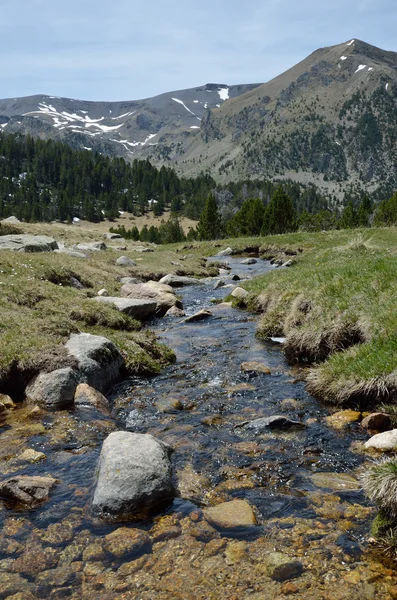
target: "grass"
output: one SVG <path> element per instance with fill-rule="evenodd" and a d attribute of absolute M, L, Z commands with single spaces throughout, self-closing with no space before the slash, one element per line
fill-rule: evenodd
<path fill-rule="evenodd" d="M 127 369 L 130 373 L 150 374 L 158 372 L 162 366 L 174 358 L 172 352 L 157 342 L 149 331 L 143 329 L 140 323 L 118 311 L 109 305 L 95 303 L 92 299 L 101 288 L 106 288 L 110 295 L 119 295 L 121 286 L 119 279 L 124 276 L 136 276 L 145 279 L 158 279 L 169 272 L 198 276 L 209 275 L 213 271 L 206 269 L 205 262 L 197 255 L 184 256 L 172 248 L 158 247 L 155 252 L 141 254 L 133 251 L 134 243 L 130 242 L 126 251 L 109 250 L 101 252 L 94 252 L 84 259 L 56 253 L 22 253 L 7 251 L 0 251 L 0 341 L 2 350 L 0 354 L 0 391 L 18 396 L 27 379 L 35 374 L 38 369 L 51 370 L 65 364 L 67 360 L 63 345 L 71 333 L 82 331 L 102 335 L 114 341 L 125 354 Z M 44 232 L 39 225 L 23 224 L 24 231 L 53 235 L 57 239 L 58 227 L 53 231 L 49 225 L 43 225 Z M 123 253 L 137 261 L 137 267 L 125 268 L 116 266 L 115 261 Z M 83 285 L 82 289 L 73 288 L 71 277 Z M 92 239 L 76 236 L 75 232 L 73 242 L 85 241 Z M 101 239 L 101 235 L 92 235 L 94 239 Z"/>
<path fill-rule="evenodd" d="M 364 406 L 382 402 L 394 403 L 397 394 L 397 233 L 395 228 L 357 231 L 333 231 L 312 234 L 300 233 L 257 239 L 261 247 L 260 252 L 268 257 L 283 253 L 285 260 L 293 252 L 297 253 L 294 259 L 296 264 L 288 269 L 276 270 L 243 285 L 251 294 L 250 307 L 262 313 L 258 329 L 258 336 L 264 338 L 276 335 L 286 337 L 285 351 L 290 362 L 308 363 L 307 382 L 309 391 L 332 403 Z M 253 240 L 238 240 L 241 247 Z M 222 243 L 223 247 L 233 244 L 231 239 Z"/>

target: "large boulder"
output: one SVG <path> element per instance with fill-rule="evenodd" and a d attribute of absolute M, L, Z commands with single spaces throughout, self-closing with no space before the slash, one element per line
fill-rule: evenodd
<path fill-rule="evenodd" d="M 60 410 L 70 408 L 73 404 L 75 391 L 79 381 L 79 373 L 70 367 L 66 367 L 47 373 L 41 373 L 30 382 L 26 388 L 25 392 L 27 400 L 31 404 L 38 405 L 51 410 Z"/>
<path fill-rule="evenodd" d="M 65 254 L 74 258 L 87 258 L 87 254 L 86 254 L 75 249 L 66 247 L 62 247 L 55 250 L 56 253 Z"/>
<path fill-rule="evenodd" d="M 46 236 L 37 236 L 26 234 L 21 235 L 10 235 L 0 236 L 0 250 L 10 250 L 22 252 L 49 252 L 58 249 L 58 244 L 53 238 Z"/>
<path fill-rule="evenodd" d="M 370 449 L 374 449 L 382 451 L 392 451 L 397 449 L 397 428 L 392 430 L 377 434 L 371 437 L 365 444 L 365 448 Z"/>
<path fill-rule="evenodd" d="M 92 299 L 98 302 L 110 304 L 119 311 L 131 317 L 139 320 L 143 320 L 155 315 L 157 310 L 157 303 L 156 299 L 135 299 L 115 297 L 99 297 L 99 296 Z"/>
<path fill-rule="evenodd" d="M 169 274 L 160 279 L 159 283 L 168 285 L 172 287 L 181 287 L 193 285 L 199 285 L 202 283 L 199 279 L 190 277 L 173 275 L 174 274 Z"/>
<path fill-rule="evenodd" d="M 125 284 L 121 289 L 121 296 L 133 299 L 146 299 L 155 300 L 157 304 L 156 314 L 162 316 L 171 308 L 175 306 L 181 309 L 182 305 L 175 294 L 172 287 L 168 285 L 153 281 L 147 281 L 149 282 L 138 284 Z"/>
<path fill-rule="evenodd" d="M 172 450 L 169 446 L 150 435 L 121 431 L 111 433 L 104 441 L 99 459 L 98 478 L 93 500 L 93 509 L 96 514 L 109 519 L 119 521 L 132 519 L 147 511 L 160 503 L 173 498 L 175 494 L 172 478 L 172 469 L 170 459 Z"/>
<path fill-rule="evenodd" d="M 121 375 L 120 371 L 124 365 L 124 359 L 117 347 L 107 338 L 86 333 L 72 334 L 65 346 L 71 356 L 77 359 L 80 375 L 80 382 L 88 383 L 100 392 L 106 391 L 112 384 L 120 379 Z"/>
<path fill-rule="evenodd" d="M 1 223 L 9 224 L 13 224 L 18 225 L 16 224 L 21 224 L 21 222 L 18 218 L 14 216 L 11 216 L 7 218 L 1 220 Z"/>

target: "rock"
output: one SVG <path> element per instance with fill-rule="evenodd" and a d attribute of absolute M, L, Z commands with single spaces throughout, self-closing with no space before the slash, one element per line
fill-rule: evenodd
<path fill-rule="evenodd" d="M 361 489 L 361 484 L 352 476 L 346 473 L 328 472 L 320 472 L 312 475 L 311 478 L 315 486 L 321 488 L 330 489 L 334 491 L 338 491 L 357 490 Z"/>
<path fill-rule="evenodd" d="M 126 256 L 121 256 L 116 260 L 116 264 L 117 266 L 121 266 L 130 267 L 137 266 L 137 263 L 130 258 Z"/>
<path fill-rule="evenodd" d="M 229 256 L 233 254 L 233 249 L 231 247 L 227 247 L 227 248 L 217 253 L 216 256 Z"/>
<path fill-rule="evenodd" d="M 1 223 L 10 224 L 21 224 L 21 221 L 17 218 L 15 216 L 11 216 L 7 218 L 1 220 Z"/>
<path fill-rule="evenodd" d="M 83 243 L 75 245 L 76 249 L 84 252 L 87 251 L 89 252 L 104 251 L 108 248 L 107 247 L 105 243 L 100 241 L 100 242 Z"/>
<path fill-rule="evenodd" d="M 148 434 L 141 434 L 122 431 L 111 433 L 103 443 L 99 461 L 99 474 L 93 500 L 93 510 L 101 516 L 116 520 L 124 520 L 129 519 L 165 501 L 174 497 L 174 491 L 170 458 L 172 448 Z"/>
<path fill-rule="evenodd" d="M 28 476 L 18 475 L 1 482 L 0 483 L 0 497 L 14 503 L 21 503 L 28 506 L 34 506 L 48 499 L 50 490 L 59 481 L 51 477 Z"/>
<path fill-rule="evenodd" d="M 37 463 L 41 461 L 46 459 L 46 455 L 44 453 L 36 451 L 33 449 L 28 449 L 18 456 L 18 461 L 24 462 Z"/>
<path fill-rule="evenodd" d="M 127 298 L 113 297 L 103 297 L 96 296 L 93 300 L 104 303 L 112 304 L 116 309 L 123 313 L 136 319 L 142 320 L 155 315 L 157 308 L 157 304 L 156 300 L 151 300 L 145 299 L 139 300 Z"/>
<path fill-rule="evenodd" d="M 241 364 L 241 370 L 252 375 L 265 374 L 269 375 L 271 372 L 270 368 L 263 364 L 259 362 L 253 361 L 249 361 L 251 362 L 245 362 Z"/>
<path fill-rule="evenodd" d="M 142 253 L 154 252 L 154 250 L 153 248 L 138 246 L 139 247 L 134 247 L 133 250 L 137 252 Z"/>
<path fill-rule="evenodd" d="M 109 295 L 108 291 L 104 288 L 100 290 L 99 290 L 97 295 L 101 297 L 108 297 Z"/>
<path fill-rule="evenodd" d="M 231 296 L 239 300 L 243 300 L 242 301 L 246 300 L 249 296 L 249 292 L 244 289 L 240 287 L 236 287 L 231 293 Z"/>
<path fill-rule="evenodd" d="M 218 273 L 218 274 L 222 276 L 227 275 L 229 274 L 229 270 L 223 268 L 219 268 Z"/>
<path fill-rule="evenodd" d="M 124 242 L 124 239 L 120 234 L 114 233 L 105 233 L 104 236 L 105 239 L 112 240 L 123 240 Z"/>
<path fill-rule="evenodd" d="M 70 286 L 76 289 L 84 289 L 84 285 L 75 277 L 71 276 L 70 279 Z"/>
<path fill-rule="evenodd" d="M 291 267 L 294 263 L 295 262 L 291 259 L 287 261 L 280 266 L 284 267 Z"/>
<path fill-rule="evenodd" d="M 138 284 L 125 284 L 121 289 L 121 296 L 133 299 L 139 299 L 153 300 L 157 302 L 156 313 L 159 316 L 163 316 L 170 308 L 175 307 L 181 308 L 182 304 L 175 294 L 172 287 L 155 281 L 147 281 L 149 282 Z"/>
<path fill-rule="evenodd" d="M 207 319 L 212 316 L 212 312 L 207 309 L 203 309 L 192 315 L 184 319 L 184 323 L 188 323 L 201 321 Z"/>
<path fill-rule="evenodd" d="M 239 527 L 247 527 L 255 525 L 257 523 L 255 515 L 249 503 L 244 500 L 234 500 L 220 504 L 214 507 L 206 508 L 203 511 L 205 519 L 212 525 L 225 529 L 231 529 Z"/>
<path fill-rule="evenodd" d="M 4 394 L 0 394 L 0 403 L 5 409 L 9 410 L 13 410 L 16 406 L 12 399 L 8 395 Z"/>
<path fill-rule="evenodd" d="M 13 595 L 19 594 L 18 600 L 36 600 L 37 596 L 32 595 L 35 590 L 35 585 L 17 573 L 2 572 L 0 578 L 0 598 L 9 598 Z"/>
<path fill-rule="evenodd" d="M 224 286 L 225 285 L 224 281 L 220 280 L 218 280 L 214 286 L 214 290 L 218 289 Z"/>
<path fill-rule="evenodd" d="M 379 413 L 373 413 L 365 417 L 361 422 L 361 426 L 366 429 L 382 432 L 389 430 L 391 426 L 391 419 L 388 414 L 377 412 Z"/>
<path fill-rule="evenodd" d="M 241 279 L 239 275 L 235 274 L 231 277 L 232 282 L 233 281 L 240 281 L 240 279 Z"/>
<path fill-rule="evenodd" d="M 257 262 L 257 260 L 253 258 L 249 258 L 242 260 L 240 264 L 250 265 L 258 263 Z"/>
<path fill-rule="evenodd" d="M 92 407 L 98 410 L 103 414 L 107 416 L 110 414 L 110 406 L 109 402 L 105 396 L 89 385 L 85 383 L 82 383 L 77 386 L 74 397 L 74 402 L 75 406 L 80 407 Z"/>
<path fill-rule="evenodd" d="M 21 235 L 10 235 L 0 236 L 0 250 L 10 250 L 22 252 L 49 252 L 58 249 L 58 244 L 53 238 L 45 236 L 37 236 L 25 234 Z"/>
<path fill-rule="evenodd" d="M 165 316 L 178 317 L 184 317 L 186 314 L 183 309 L 177 307 L 177 306 L 173 306 L 167 311 Z"/>
<path fill-rule="evenodd" d="M 397 428 L 392 430 L 377 434 L 371 437 L 365 444 L 365 448 L 370 449 L 372 448 L 383 451 L 391 451 L 397 448 Z"/>
<path fill-rule="evenodd" d="M 351 423 L 359 421 L 361 417 L 361 412 L 350 410 L 343 410 L 345 411 L 340 411 L 333 414 L 325 418 L 327 423 L 327 424 L 335 429 L 342 429 L 347 426 Z"/>
<path fill-rule="evenodd" d="M 118 558 L 128 558 L 129 559 L 136 558 L 140 555 L 151 551 L 152 544 L 149 535 L 144 531 L 125 527 L 121 527 L 104 537 L 104 547 L 107 552 Z"/>
<path fill-rule="evenodd" d="M 169 285 L 172 287 L 180 287 L 194 285 L 199 285 L 202 283 L 199 279 L 190 277 L 180 276 L 175 275 L 169 274 L 160 279 L 159 283 Z"/>
<path fill-rule="evenodd" d="M 60 248 L 55 250 L 56 253 L 59 253 L 68 255 L 75 258 L 87 258 L 87 254 L 84 253 L 79 251 L 72 248 L 67 248 L 63 247 L 65 248 Z"/>
<path fill-rule="evenodd" d="M 292 559 L 288 556 L 279 552 L 273 552 L 265 557 L 264 561 L 267 574 L 270 577 L 274 580 L 279 582 L 298 577 L 303 573 L 303 566 L 301 562 Z"/>
<path fill-rule="evenodd" d="M 126 284 L 136 284 L 141 283 L 143 282 L 139 279 L 135 277 L 124 277 L 120 279 L 120 281 L 123 285 Z"/>
<path fill-rule="evenodd" d="M 273 416 L 260 418 L 244 424 L 238 425 L 238 427 L 243 427 L 248 430 L 252 430 L 256 433 L 260 433 L 267 429 L 288 429 L 296 427 L 304 427 L 304 424 L 298 421 L 294 421 L 284 416 L 280 415 L 275 415 Z"/>
<path fill-rule="evenodd" d="M 78 372 L 70 367 L 58 369 L 49 373 L 41 373 L 28 384 L 25 391 L 26 397 L 29 403 L 41 406 L 50 410 L 60 410 L 70 408 L 73 404 L 75 390 L 79 382 L 79 376 Z"/>
<path fill-rule="evenodd" d="M 87 383 L 99 391 L 104 392 L 114 383 L 119 380 L 121 375 L 120 371 L 124 364 L 124 359 L 117 347 L 107 338 L 86 333 L 72 334 L 65 346 L 71 356 L 77 358 L 80 375 L 80 379 L 79 383 Z"/>

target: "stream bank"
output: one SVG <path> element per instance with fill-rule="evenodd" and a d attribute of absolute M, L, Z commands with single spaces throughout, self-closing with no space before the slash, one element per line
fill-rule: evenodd
<path fill-rule="evenodd" d="M 329 426 L 329 411 L 306 392 L 298 372 L 287 365 L 278 346 L 255 339 L 256 317 L 223 304 L 211 305 L 211 298 L 222 299 L 231 290 L 214 287 L 214 279 L 200 285 L 180 290 L 187 315 L 208 307 L 214 315 L 204 322 L 189 323 L 169 318 L 151 323 L 162 341 L 174 350 L 178 361 L 151 380 L 134 377 L 116 386 L 111 392 L 112 418 L 96 415 L 84 408 L 55 414 L 43 413 L 14 416 L 1 435 L 1 457 L 7 457 L 8 473 L 55 475 L 60 481 L 46 504 L 32 512 L 16 512 L 1 504 L 0 575 L 0 598 L 60 598 L 208 599 L 246 599 L 283 598 L 294 594 L 303 599 L 351 600 L 358 598 L 387 600 L 397 597 L 397 577 L 372 551 L 365 542 L 375 510 L 364 499 L 357 478 L 364 460 L 354 445 L 368 436 L 355 421 L 338 429 Z M 174 447 L 173 465 L 180 496 L 147 520 L 110 526 L 93 517 L 90 510 L 96 466 L 102 439 L 116 428 L 153 435 Z M 206 516 L 206 507 L 244 499 L 253 508 L 256 524 L 228 530 Z M 246 422 L 280 413 L 303 424 L 305 428 L 255 433 L 240 426 Z M 241 258 L 228 258 L 232 271 L 243 279 L 272 268 L 261 260 L 254 265 L 240 265 Z M 43 453 L 46 458 L 35 464 L 21 463 L 17 458 L 27 446 Z M 241 363 L 261 362 L 270 368 L 270 375 L 241 371 Z"/>

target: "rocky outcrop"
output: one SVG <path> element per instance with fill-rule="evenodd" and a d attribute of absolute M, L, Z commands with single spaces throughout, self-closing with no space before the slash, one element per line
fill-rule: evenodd
<path fill-rule="evenodd" d="M 182 308 L 182 304 L 175 294 L 172 287 L 168 285 L 153 281 L 147 281 L 149 282 L 138 284 L 125 284 L 121 289 L 121 296 L 127 298 L 153 300 L 157 302 L 156 313 L 157 315 L 162 316 L 172 307 Z"/>
<path fill-rule="evenodd" d="M 199 285 L 202 283 L 199 279 L 190 277 L 174 275 L 173 274 L 169 274 L 160 279 L 159 283 L 168 285 L 172 287 L 181 287 L 193 285 Z"/>
<path fill-rule="evenodd" d="M 38 505 L 48 499 L 50 491 L 54 485 L 59 481 L 51 477 L 26 476 L 20 475 L 10 478 L 0 483 L 0 497 L 13 503 L 22 504 L 31 507 Z"/>
<path fill-rule="evenodd" d="M 103 444 L 99 460 L 98 479 L 93 500 L 93 509 L 95 513 L 105 518 L 118 521 L 132 519 L 154 507 L 158 504 L 174 497 L 174 489 L 172 481 L 172 471 L 170 457 L 172 450 L 169 446 L 147 434 L 140 434 L 122 431 L 111 433 Z"/>
<path fill-rule="evenodd" d="M 38 405 L 50 410 L 58 410 L 70 408 L 73 404 L 75 391 L 79 381 L 79 373 L 70 367 L 66 367 L 47 373 L 41 373 L 29 383 L 25 391 L 27 401 L 31 404 Z"/>
<path fill-rule="evenodd" d="M 124 365 L 124 359 L 117 347 L 111 341 L 104 337 L 92 335 L 87 333 L 81 333 L 79 334 L 72 334 L 65 346 L 71 356 L 77 360 L 78 365 L 80 382 L 88 383 L 100 392 L 106 391 L 112 384 L 120 379 L 121 375 L 121 370 Z"/>
<path fill-rule="evenodd" d="M 58 249 L 58 244 L 53 238 L 45 236 L 37 236 L 25 234 L 21 235 L 10 235 L 0 236 L 0 250 L 9 250 L 21 252 L 49 252 Z"/>
<path fill-rule="evenodd" d="M 100 296 L 94 298 L 95 301 L 113 305 L 117 310 L 131 317 L 139 320 L 143 320 L 156 314 L 157 306 L 156 300 L 149 300 L 145 299 L 139 300 L 127 298 L 113 297 L 98 297 Z"/>

